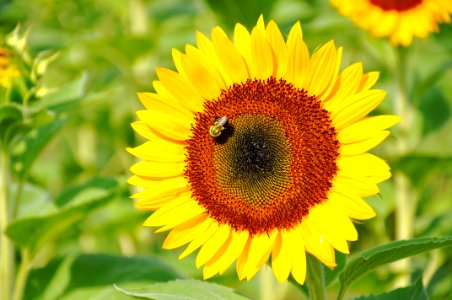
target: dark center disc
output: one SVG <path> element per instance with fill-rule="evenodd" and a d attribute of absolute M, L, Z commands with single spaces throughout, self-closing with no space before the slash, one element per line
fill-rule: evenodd
<path fill-rule="evenodd" d="M 267 116 L 248 114 L 244 114 L 235 118 L 228 123 L 230 130 L 226 130 L 215 147 L 214 154 L 218 184 L 224 191 L 243 199 L 251 205 L 264 205 L 282 193 L 290 185 L 290 151 L 283 127 L 279 122 Z"/>

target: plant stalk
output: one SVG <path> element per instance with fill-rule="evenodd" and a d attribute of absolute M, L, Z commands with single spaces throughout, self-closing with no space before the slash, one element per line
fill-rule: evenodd
<path fill-rule="evenodd" d="M 10 216 L 9 195 L 8 191 L 9 187 L 9 157 L 6 149 L 1 149 L 0 168 L 0 231 L 0 250 L 0 291 L 1 299 L 11 299 L 11 294 L 13 286 L 14 266 L 14 249 L 10 240 L 6 235 L 5 231 L 10 221 Z"/>
<path fill-rule="evenodd" d="M 28 276 L 30 269 L 30 262 L 31 264 L 29 252 L 25 249 L 22 253 L 21 261 L 17 274 L 15 283 L 14 290 L 13 300 L 22 300 Z"/>
<path fill-rule="evenodd" d="M 306 257 L 307 263 L 307 278 L 306 282 L 308 286 L 309 292 L 309 299 L 314 300 L 323 300 L 327 299 L 326 294 L 326 288 L 324 278 L 324 274 L 323 267 L 320 261 L 319 261 L 313 256 L 307 253 Z"/>
<path fill-rule="evenodd" d="M 399 158 L 408 152 L 410 147 L 409 142 L 409 134 L 412 124 L 412 109 L 409 102 L 407 75 L 410 72 L 407 67 L 407 59 L 405 49 L 397 48 L 396 51 L 397 56 L 396 69 L 395 71 L 397 75 L 396 97 L 394 103 L 394 112 L 401 117 L 401 121 L 398 127 L 399 131 L 397 139 L 397 149 Z M 413 238 L 413 233 L 416 205 L 416 200 L 408 179 L 401 171 L 397 170 L 394 173 L 395 195 L 396 199 L 395 222 L 396 222 L 395 235 L 396 240 L 401 240 Z M 408 258 L 395 263 L 396 270 L 403 275 L 398 278 L 397 286 L 403 286 L 409 284 L 410 276 L 409 278 L 410 262 Z"/>

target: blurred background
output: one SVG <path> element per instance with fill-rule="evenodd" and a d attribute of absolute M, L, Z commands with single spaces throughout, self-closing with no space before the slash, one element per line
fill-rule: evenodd
<path fill-rule="evenodd" d="M 128 299 L 111 285 L 130 286 L 179 278 L 202 278 L 202 271 L 195 268 L 195 254 L 181 261 L 176 258 L 181 251 L 162 251 L 161 247 L 165 234 L 154 234 L 153 229 L 140 226 L 150 213 L 136 210 L 129 196 L 132 192 L 126 182 L 134 159 L 124 148 L 140 144 L 143 140 L 132 132 L 130 123 L 136 119 L 134 112 L 141 108 L 135 93 L 153 90 L 154 68 L 160 66 L 172 68 L 171 48 L 183 50 L 186 43 L 194 44 L 197 30 L 209 36 L 212 26 L 221 25 L 230 35 L 236 21 L 251 29 L 261 13 L 267 21 L 274 18 L 285 35 L 295 21 L 301 20 L 305 40 L 311 52 L 331 38 L 344 49 L 342 68 L 362 60 L 365 71 L 381 71 L 377 87 L 388 91 L 388 97 L 375 113 L 393 114 L 396 95 L 395 77 L 397 73 L 396 52 L 386 40 L 374 39 L 336 11 L 326 0 L 252 0 L 248 1 L 208 0 L 120 0 L 116 1 L 86 0 L 69 1 L 57 0 L 0 0 L 0 40 L 4 40 L 19 24 L 18 35 L 28 34 L 27 51 L 33 59 L 41 56 L 54 57 L 36 83 L 40 90 L 30 101 L 30 107 L 47 113 L 49 117 L 26 132 L 14 148 L 12 163 L 11 194 L 21 199 L 17 214 L 15 240 L 33 250 L 33 267 L 25 288 L 24 299 Z M 411 143 L 408 151 L 401 153 L 396 149 L 397 131 L 381 146 L 373 151 L 390 162 L 393 169 L 407 178 L 415 218 L 411 224 L 414 236 L 443 236 L 452 234 L 452 56 L 452 25 L 441 24 L 439 33 L 426 40 L 416 40 L 407 50 L 407 65 L 405 69 L 413 120 L 409 135 Z M 379 215 L 375 218 L 357 226 L 361 239 L 351 244 L 351 253 L 393 240 L 395 236 L 394 214 L 396 197 L 393 180 L 381 184 L 381 195 L 368 199 Z M 411 262 L 409 276 L 414 278 L 423 272 L 427 290 L 432 299 L 452 299 L 452 252 L 446 249 L 416 256 Z M 273 288 L 284 300 L 302 296 L 300 291 L 289 283 L 264 288 L 260 282 L 265 275 L 256 277 L 250 282 L 238 282 L 234 267 L 225 274 L 209 280 L 234 288 L 238 293 L 253 299 L 264 298 L 265 288 Z M 393 288 L 400 273 L 396 265 L 377 269 L 352 286 L 349 296 L 372 293 L 382 293 Z M 334 284 L 329 290 L 334 294 L 337 289 Z"/>

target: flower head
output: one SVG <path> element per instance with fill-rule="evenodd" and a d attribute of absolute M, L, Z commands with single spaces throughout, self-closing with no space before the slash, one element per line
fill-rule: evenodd
<path fill-rule="evenodd" d="M 358 236 L 351 219 L 361 220 L 373 217 L 376 213 L 362 198 L 380 192 L 376 184 L 390 177 L 389 167 L 383 160 L 366 152 L 384 140 L 389 133 L 386 129 L 398 122 L 398 116 L 365 116 L 384 99 L 385 91 L 371 89 L 378 77 L 377 72 L 363 73 L 362 63 L 354 63 L 338 75 L 342 51 L 331 41 L 321 47 L 310 57 L 299 22 L 294 25 L 285 41 L 275 22 L 270 21 L 266 27 L 261 17 L 250 33 L 240 24 L 236 25 L 232 42 L 219 26 L 212 30 L 211 39 L 197 32 L 197 46 L 186 45 L 186 53 L 173 50 L 173 56 L 177 71 L 161 68 L 156 69 L 159 80 L 154 82 L 155 93 L 142 93 L 138 95 L 146 109 L 136 112 L 141 121 L 133 123 L 133 128 L 149 141 L 128 151 L 143 160 L 132 166 L 130 184 L 145 188 L 134 195 L 137 208 L 155 211 L 145 222 L 145 226 L 160 227 L 157 232 L 170 231 L 163 245 L 166 250 L 188 245 L 179 257 L 183 258 L 200 248 L 196 261 L 197 267 L 204 266 L 204 278 L 224 273 L 235 260 L 239 279 L 249 279 L 272 257 L 272 268 L 277 279 L 282 282 L 291 274 L 300 283 L 304 283 L 306 270 L 305 252 L 311 253 L 329 267 L 335 267 L 334 249 L 349 254 L 348 241 L 355 241 Z"/>
<path fill-rule="evenodd" d="M 11 79 L 14 77 L 20 76 L 18 71 L 13 65 L 11 61 L 9 52 L 4 48 L 3 49 L 0 45 L 0 86 L 4 86 L 2 87 L 7 88 L 11 85 Z"/>
<path fill-rule="evenodd" d="M 411 44 L 413 37 L 426 38 L 430 33 L 439 31 L 438 22 L 451 22 L 452 6 L 452 1 L 446 0 L 344 0 L 331 0 L 331 3 L 338 9 L 341 14 L 349 17 L 359 26 L 367 30 L 373 35 L 377 37 L 389 37 L 393 45 L 407 46 Z"/>

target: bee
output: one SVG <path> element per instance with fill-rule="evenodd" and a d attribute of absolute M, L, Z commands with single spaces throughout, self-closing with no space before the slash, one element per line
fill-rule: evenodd
<path fill-rule="evenodd" d="M 222 117 L 217 119 L 212 126 L 210 126 L 209 130 L 209 134 L 213 137 L 217 137 L 221 135 L 221 133 L 225 128 L 225 126 L 228 120 L 226 116 L 224 116 Z"/>

